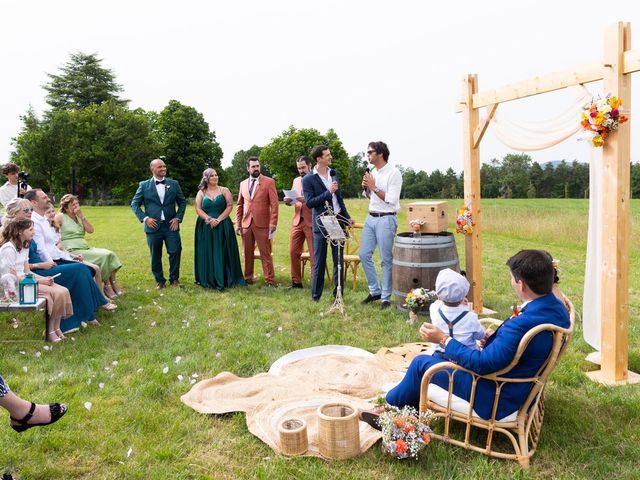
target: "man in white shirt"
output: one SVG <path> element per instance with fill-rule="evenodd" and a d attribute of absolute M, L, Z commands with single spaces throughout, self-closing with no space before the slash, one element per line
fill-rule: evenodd
<path fill-rule="evenodd" d="M 368 170 L 363 177 L 362 185 L 365 195 L 370 199 L 369 212 L 364 224 L 360 245 L 360 259 L 367 279 L 369 294 L 361 303 L 367 304 L 381 299 L 381 309 L 391 306 L 392 280 L 393 243 L 397 228 L 397 213 L 400 208 L 400 196 L 402 185 L 402 175 L 398 169 L 388 164 L 389 150 L 383 141 L 369 142 L 367 153 L 369 163 L 376 169 L 373 173 Z M 381 261 L 382 276 L 381 285 L 378 279 L 378 274 L 372 258 L 377 244 Z"/>
<path fill-rule="evenodd" d="M 7 181 L 0 189 L 0 204 L 2 204 L 2 211 L 0 216 L 4 214 L 4 209 L 11 200 L 19 196 L 23 196 L 25 192 L 32 189 L 28 184 L 26 187 L 20 188 L 19 181 L 19 174 L 20 170 L 19 166 L 14 163 L 8 163 L 2 167 L 2 174 L 7 177 Z"/>

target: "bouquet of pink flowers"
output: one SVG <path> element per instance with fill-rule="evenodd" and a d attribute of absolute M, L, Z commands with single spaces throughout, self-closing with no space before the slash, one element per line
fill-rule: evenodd
<path fill-rule="evenodd" d="M 430 442 L 432 431 L 429 425 L 435 419 L 435 415 L 429 409 L 426 412 L 418 413 L 414 407 L 406 406 L 401 409 L 391 406 L 386 406 L 385 412 L 381 414 L 378 420 L 380 426 L 382 430 L 382 447 L 385 452 L 398 459 L 417 458 L 418 453 Z"/>

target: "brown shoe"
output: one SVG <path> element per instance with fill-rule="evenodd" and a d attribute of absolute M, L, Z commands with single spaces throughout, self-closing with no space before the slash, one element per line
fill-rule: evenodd
<path fill-rule="evenodd" d="M 164 283 L 157 283 L 156 288 L 156 290 L 160 290 L 166 288 L 166 284 Z"/>
<path fill-rule="evenodd" d="M 172 280 L 171 282 L 170 280 L 170 285 L 174 287 L 180 288 L 184 287 L 180 284 L 179 280 Z"/>

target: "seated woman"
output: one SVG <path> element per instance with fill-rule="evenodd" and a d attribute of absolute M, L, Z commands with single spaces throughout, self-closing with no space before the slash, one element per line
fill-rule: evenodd
<path fill-rule="evenodd" d="M 226 188 L 219 185 L 217 172 L 211 168 L 207 168 L 204 172 L 195 201 L 195 209 L 198 216 L 195 228 L 195 245 L 194 260 L 195 282 L 203 287 L 221 290 L 236 285 L 246 285 L 241 268 L 237 241 L 232 222 L 229 216 L 232 209 L 233 203 L 231 192 Z"/>
<path fill-rule="evenodd" d="M 97 265 L 101 268 L 105 294 L 111 299 L 124 293 L 116 282 L 116 274 L 122 265 L 116 254 L 110 250 L 102 248 L 91 247 L 85 240 L 85 233 L 94 233 L 94 228 L 81 210 L 78 197 L 70 194 L 65 194 L 60 201 L 60 213 L 56 216 L 55 221 L 59 226 L 62 241 L 66 250 L 73 253 L 82 255 L 85 260 Z"/>
<path fill-rule="evenodd" d="M 38 245 L 32 240 L 29 250 L 29 262 L 31 270 L 40 275 L 49 277 L 60 274 L 56 279 L 57 283 L 64 286 L 69 290 L 73 304 L 74 315 L 61 322 L 61 331 L 66 332 L 72 331 L 80 327 L 82 322 L 94 325 L 100 325 L 96 318 L 96 310 L 104 304 L 109 310 L 114 309 L 98 288 L 92 277 L 91 271 L 88 266 L 78 262 L 73 262 L 57 265 L 53 262 L 41 259 L 38 254 Z M 17 198 L 13 200 L 7 205 L 5 218 L 3 218 L 3 223 L 17 217 L 30 218 L 32 211 L 31 201 Z"/>
<path fill-rule="evenodd" d="M 12 273 L 17 277 L 18 281 L 30 272 L 28 260 L 29 245 L 33 236 L 33 222 L 27 218 L 15 218 L 7 223 L 3 229 L 0 238 L 0 262 L 2 273 Z M 64 336 L 61 330 L 61 320 L 73 315 L 73 309 L 69 291 L 61 285 L 56 285 L 53 278 L 40 276 L 36 274 L 35 277 L 38 283 L 38 297 L 47 298 L 48 321 L 45 331 L 45 340 L 55 342 L 62 340 Z"/>
<path fill-rule="evenodd" d="M 37 426 L 45 426 L 56 422 L 66 413 L 67 409 L 66 404 L 53 403 L 49 405 L 36 404 L 22 399 L 13 392 L 11 390 L 0 374 L 0 406 L 9 412 L 11 421 L 10 425 L 16 432 L 22 432 L 30 428 Z"/>
<path fill-rule="evenodd" d="M 511 283 L 519 298 L 524 302 L 519 307 L 517 314 L 504 321 L 495 332 L 489 331 L 483 341 L 483 350 L 477 350 L 467 347 L 429 323 L 423 323 L 419 330 L 423 340 L 440 344 L 443 350 L 441 356 L 419 355 L 413 359 L 402 381 L 386 395 L 386 399 L 389 404 L 400 407 L 407 405 L 419 408 L 421 379 L 426 370 L 433 365 L 445 361 L 452 361 L 467 369 L 482 375 L 499 371 L 511 363 L 517 351 L 520 341 L 527 332 L 540 324 L 549 323 L 565 328 L 570 326 L 569 314 L 565 306 L 552 292 L 556 273 L 550 254 L 541 250 L 522 250 L 506 262 L 511 271 Z M 533 377 L 547 358 L 551 350 L 552 338 L 548 332 L 537 335 L 529 344 L 519 362 L 508 375 L 516 377 Z M 495 419 L 503 418 L 513 413 L 523 404 L 531 388 L 531 383 L 506 383 L 501 392 Z M 491 419 L 496 388 L 495 381 L 480 381 L 477 386 L 473 408 L 482 419 Z M 472 380 L 469 374 L 458 371 L 454 377 L 453 394 L 470 402 Z M 433 376 L 433 383 L 447 390 L 449 376 L 443 371 Z M 377 429 L 376 412 L 362 412 L 361 419 Z"/>

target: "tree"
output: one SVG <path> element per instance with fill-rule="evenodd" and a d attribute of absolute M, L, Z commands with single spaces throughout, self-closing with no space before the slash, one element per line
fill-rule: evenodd
<path fill-rule="evenodd" d="M 271 143 L 264 147 L 260 154 L 260 162 L 271 170 L 278 189 L 289 189 L 295 176 L 297 176 L 296 161 L 301 155 L 309 156 L 314 146 L 321 144 L 327 145 L 331 151 L 333 159 L 332 166 L 339 174 L 340 182 L 343 186 L 350 185 L 350 160 L 348 155 L 336 133 L 330 128 L 324 136 L 314 129 L 297 129 L 292 125 L 279 136 L 272 139 Z"/>
<path fill-rule="evenodd" d="M 176 100 L 171 100 L 158 116 L 155 134 L 164 154 L 170 176 L 179 181 L 186 196 L 194 195 L 202 176 L 203 170 L 209 167 L 215 168 L 219 174 L 221 185 L 225 182 L 224 171 L 221 167 L 222 150 L 216 139 L 215 131 L 209 131 L 209 126 L 202 114 L 192 107 L 184 105 Z"/>
<path fill-rule="evenodd" d="M 240 182 L 248 177 L 247 165 L 246 163 L 248 158 L 252 156 L 259 157 L 261 152 L 262 148 L 256 145 L 254 145 L 247 150 L 241 150 L 236 153 L 233 158 L 231 164 L 225 171 L 226 186 L 230 189 L 233 194 L 237 195 L 239 188 Z M 271 176 L 266 166 L 261 165 L 261 173 L 266 175 Z"/>
<path fill-rule="evenodd" d="M 368 161 L 364 159 L 364 152 L 359 152 L 350 158 L 349 175 L 349 182 L 345 184 L 343 180 L 341 189 L 343 197 L 350 198 L 356 198 L 361 196 L 363 190 L 362 187 L 362 179 L 366 170 L 369 166 Z"/>
<path fill-rule="evenodd" d="M 47 91 L 47 103 L 55 110 L 75 110 L 85 108 L 92 104 L 101 104 L 108 101 L 112 101 L 121 106 L 127 106 L 128 100 L 119 99 L 117 93 L 122 91 L 122 87 L 115 80 L 115 76 L 112 71 L 101 66 L 102 59 L 97 58 L 96 54 L 87 54 L 79 52 L 71 55 L 70 59 L 61 69 L 61 74 L 46 74 L 52 80 L 42 87 Z"/>

